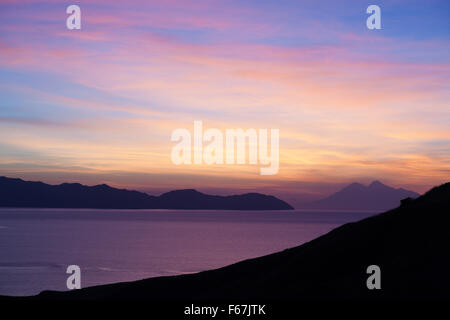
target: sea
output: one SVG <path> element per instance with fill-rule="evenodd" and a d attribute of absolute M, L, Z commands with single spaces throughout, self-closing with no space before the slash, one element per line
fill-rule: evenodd
<path fill-rule="evenodd" d="M 186 274 L 222 267 L 243 260 L 261 256 L 297 246 L 314 239 L 345 223 L 357 221 L 375 214 L 374 212 L 316 211 L 293 210 L 289 211 L 157 210 L 123 210 L 0 208 L 0 295 L 20 296 L 35 295 L 44 290 L 67 291 L 68 266 L 75 265 L 80 267 L 81 287 L 85 287 L 127 281 L 132 281 L 152 277 Z"/>

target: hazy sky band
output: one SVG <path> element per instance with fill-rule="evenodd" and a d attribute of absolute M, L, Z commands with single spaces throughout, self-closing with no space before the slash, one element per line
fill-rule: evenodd
<path fill-rule="evenodd" d="M 77 1 L 82 11 L 82 30 L 67 31 L 65 25 L 67 1 L 0 1 L 0 169 L 5 175 L 59 182 L 67 179 L 89 183 L 103 182 L 146 190 L 185 187 L 283 192 L 326 192 L 324 184 L 377 179 L 421 191 L 450 177 L 450 110 L 449 105 L 450 49 L 449 1 L 377 1 L 382 10 L 382 30 L 368 30 L 365 26 L 367 1 L 126 1 Z M 224 128 L 280 128 L 280 170 L 277 176 L 260 178 L 256 166 L 174 166 L 170 160 L 170 133 L 176 128 L 191 127 L 194 120 L 202 120 L 206 127 Z"/>

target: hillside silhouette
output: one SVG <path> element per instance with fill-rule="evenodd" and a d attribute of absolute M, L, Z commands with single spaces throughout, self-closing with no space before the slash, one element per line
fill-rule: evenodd
<path fill-rule="evenodd" d="M 358 300 L 387 299 L 450 299 L 450 278 L 446 275 L 450 269 L 450 234 L 449 230 L 450 216 L 450 182 L 431 190 L 419 198 L 406 201 L 395 209 L 357 222 L 344 225 L 308 243 L 270 255 L 244 261 L 219 269 L 187 275 L 154 278 L 133 282 L 100 286 L 65 292 L 52 292 L 48 291 L 26 299 L 37 300 L 64 300 L 133 299 L 159 301 L 195 300 L 208 301 L 224 300 L 229 301 L 244 300 L 248 301 L 337 300 L 354 299 Z M 366 286 L 367 275 L 366 270 L 369 265 L 378 265 L 381 269 L 381 290 L 368 290 Z"/>
<path fill-rule="evenodd" d="M 392 188 L 378 181 L 373 181 L 370 185 L 366 186 L 359 183 L 352 183 L 341 190 L 323 199 L 301 205 L 301 208 L 310 209 L 326 210 L 330 209 L 337 210 L 387 210 L 395 207 L 399 205 L 401 200 L 405 198 L 417 198 L 420 194 L 401 188 Z"/>
<path fill-rule="evenodd" d="M 51 185 L 40 182 L 33 182 L 4 177 L 0 177 L 0 207 L 22 207 L 45 208 L 82 208 L 105 209 L 203 209 L 226 210 L 289 210 L 294 209 L 289 204 L 273 196 L 256 193 L 249 193 L 240 195 L 224 196 L 209 195 L 190 189 L 171 191 L 158 196 L 153 196 L 140 192 L 114 188 L 104 184 L 93 186 L 85 186 L 78 183 L 65 183 L 58 185 Z"/>

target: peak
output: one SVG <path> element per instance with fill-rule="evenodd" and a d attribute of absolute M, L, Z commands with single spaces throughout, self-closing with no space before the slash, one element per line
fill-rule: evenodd
<path fill-rule="evenodd" d="M 23 181 L 22 179 L 16 178 L 12 178 L 4 176 L 0 176 L 0 179 L 4 180 L 13 181 Z"/>
<path fill-rule="evenodd" d="M 179 190 L 175 190 L 171 192 L 176 192 L 191 193 L 200 193 L 196 190 L 194 189 L 177 189 Z"/>
<path fill-rule="evenodd" d="M 378 187 L 382 186 L 384 187 L 385 185 L 379 181 L 377 180 L 373 181 L 369 186 L 370 187 Z"/>
<path fill-rule="evenodd" d="M 347 186 L 353 186 L 357 187 L 364 186 L 362 184 L 357 182 L 354 182 L 349 185 Z"/>
<path fill-rule="evenodd" d="M 176 190 L 173 190 L 165 193 L 162 195 L 175 194 L 188 194 L 186 195 L 200 194 L 200 192 L 194 189 L 180 189 Z"/>
<path fill-rule="evenodd" d="M 346 186 L 343 190 L 349 190 L 360 189 L 365 188 L 364 185 L 363 185 L 359 183 L 356 182 L 352 183 Z"/>
<path fill-rule="evenodd" d="M 109 190 L 113 189 L 113 188 L 106 184 L 98 184 L 100 185 L 96 185 L 92 187 L 92 188 L 100 190 Z"/>
<path fill-rule="evenodd" d="M 65 183 L 61 183 L 60 186 L 83 186 L 79 183 L 73 183 L 63 182 Z"/>

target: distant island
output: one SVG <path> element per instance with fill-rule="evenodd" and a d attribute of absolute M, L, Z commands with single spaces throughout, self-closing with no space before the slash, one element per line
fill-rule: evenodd
<path fill-rule="evenodd" d="M 379 211 L 394 208 L 400 204 L 401 200 L 408 198 L 415 198 L 419 197 L 419 194 L 415 192 L 401 188 L 392 188 L 378 181 L 373 181 L 370 185 L 366 186 L 359 183 L 352 183 L 341 190 L 323 199 L 301 205 L 300 208 L 305 209 L 327 210 L 331 209 L 336 210 L 372 210 Z"/>
<path fill-rule="evenodd" d="M 93 186 L 87 186 L 76 183 L 65 183 L 58 185 L 51 185 L 40 182 L 34 182 L 0 176 L 0 207 L 22 207 L 45 208 L 81 208 L 104 209 L 193 209 L 226 210 L 293 210 L 291 205 L 273 196 L 256 193 L 248 193 L 239 195 L 221 196 L 204 194 L 193 189 L 175 190 L 156 196 L 152 196 L 142 192 L 114 188 L 104 184 Z"/>
<path fill-rule="evenodd" d="M 24 298 L 2 297 L 9 300 L 123 300 L 172 301 L 265 301 L 360 300 L 450 299 L 450 278 L 446 276 L 450 267 L 449 251 L 450 247 L 450 234 L 448 230 L 450 223 L 450 182 L 433 189 L 417 199 L 410 199 L 395 209 L 354 223 L 350 223 L 337 228 L 325 235 L 303 245 L 265 256 L 240 262 L 220 269 L 186 275 L 152 278 L 139 281 L 98 286 L 65 292 L 45 291 L 36 296 Z M 381 290 L 369 290 L 366 285 L 366 281 L 369 276 L 366 271 L 369 265 L 378 265 L 381 271 Z"/>

